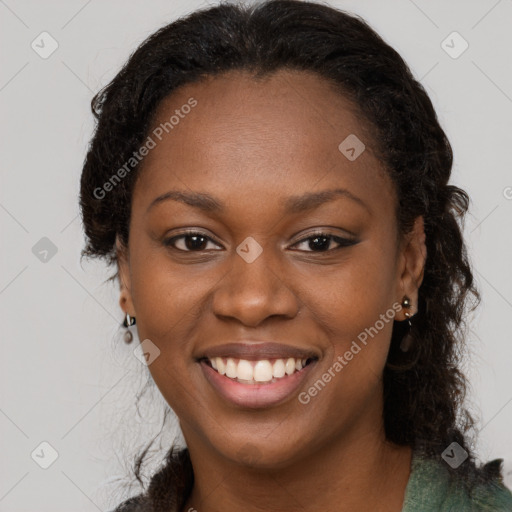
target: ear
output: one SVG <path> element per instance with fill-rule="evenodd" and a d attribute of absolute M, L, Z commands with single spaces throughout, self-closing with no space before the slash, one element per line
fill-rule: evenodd
<path fill-rule="evenodd" d="M 131 281 L 128 248 L 120 241 L 119 237 L 116 237 L 116 251 L 120 289 L 120 295 L 119 304 L 124 313 L 128 313 L 131 317 L 135 317 L 136 315 L 135 309 L 133 303 L 131 291 Z"/>
<path fill-rule="evenodd" d="M 411 307 L 408 311 L 412 316 L 418 312 L 418 291 L 424 276 L 424 271 L 427 254 L 427 250 L 425 242 L 426 238 L 424 230 L 424 224 L 423 215 L 416 218 L 412 231 L 406 236 L 401 248 L 399 256 L 400 261 L 399 266 L 399 272 L 400 286 L 398 292 L 397 301 L 401 304 L 405 295 L 410 299 Z M 406 310 L 403 309 L 397 313 L 397 320 L 406 320 L 405 314 Z"/>

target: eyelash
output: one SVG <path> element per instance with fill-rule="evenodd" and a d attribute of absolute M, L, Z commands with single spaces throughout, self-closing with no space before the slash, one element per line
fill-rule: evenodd
<path fill-rule="evenodd" d="M 295 242 L 292 247 L 301 243 L 317 238 L 326 238 L 339 244 L 339 246 L 333 249 L 329 249 L 325 251 L 304 251 L 302 252 L 319 253 L 327 253 L 344 247 L 348 247 L 356 244 L 359 240 L 336 236 L 328 233 L 319 231 L 311 234 L 310 235 Z M 179 249 L 174 245 L 177 240 L 195 236 L 199 236 L 211 242 L 216 243 L 213 239 L 200 232 L 194 231 L 187 231 L 167 239 L 163 242 L 165 246 L 175 249 L 181 252 L 197 253 L 204 252 L 206 249 L 194 251 L 195 250 L 189 250 Z"/>

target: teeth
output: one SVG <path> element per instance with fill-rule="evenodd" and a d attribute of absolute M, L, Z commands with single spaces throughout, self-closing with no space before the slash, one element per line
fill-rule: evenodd
<path fill-rule="evenodd" d="M 249 361 L 249 360 L 229 358 L 225 359 L 220 357 L 216 357 L 209 360 L 213 368 L 221 374 L 233 379 L 238 379 L 247 383 L 266 382 L 270 382 L 274 379 L 278 379 L 301 370 L 306 364 L 307 359 L 297 359 L 293 358 L 283 359 L 277 359 L 272 362 L 268 360 Z"/>
<path fill-rule="evenodd" d="M 293 374 L 295 370 L 295 360 L 294 358 L 290 358 L 286 360 L 285 368 L 286 374 L 289 375 Z"/>
<path fill-rule="evenodd" d="M 277 359 L 279 360 L 276 360 L 273 366 L 273 376 L 277 378 L 281 378 L 284 377 L 285 373 L 285 364 L 283 360 L 281 359 Z"/>
<path fill-rule="evenodd" d="M 232 358 L 228 358 L 227 360 L 226 369 L 226 376 L 232 378 L 237 378 L 237 366 L 235 362 Z"/>
<path fill-rule="evenodd" d="M 237 367 L 237 378 L 245 380 L 249 380 L 253 379 L 253 368 L 250 362 L 246 360 L 240 360 Z"/>
<path fill-rule="evenodd" d="M 258 382 L 266 382 L 272 380 L 273 376 L 272 371 L 273 371 L 272 366 L 269 361 L 265 360 L 257 361 L 254 367 L 253 379 Z M 245 379 L 248 380 L 250 379 Z"/>

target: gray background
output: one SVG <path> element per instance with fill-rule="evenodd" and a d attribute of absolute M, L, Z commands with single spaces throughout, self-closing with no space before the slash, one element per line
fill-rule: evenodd
<path fill-rule="evenodd" d="M 118 325 L 122 318 L 116 287 L 102 283 L 111 273 L 102 263 L 78 261 L 83 242 L 77 202 L 80 171 L 93 124 L 89 106 L 92 95 L 108 82 L 140 42 L 162 25 L 207 3 L 198 1 L 55 0 L 51 1 L 0 0 L 1 65 L 0 69 L 1 145 L 0 221 L 2 246 L 0 283 L 1 331 L 2 339 L 0 417 L 1 460 L 0 511 L 86 511 L 109 510 L 128 492 L 127 465 L 131 463 L 132 450 L 151 432 L 156 433 L 162 402 L 154 387 L 149 390 L 148 410 L 137 417 L 133 397 L 147 379 L 147 370 L 120 339 Z M 512 0 L 333 1 L 328 3 L 363 16 L 404 58 L 427 89 L 455 151 L 453 183 L 466 189 L 474 200 L 464 229 L 484 303 L 470 320 L 468 341 L 472 356 L 465 366 L 471 385 L 471 407 L 483 429 L 476 449 L 482 461 L 501 456 L 506 460 L 507 484 L 512 486 L 512 389 L 510 320 L 512 313 L 512 176 L 511 137 L 512 95 L 511 48 Z M 455 30 L 469 43 L 469 48 L 456 59 L 447 54 L 441 43 Z M 44 60 L 30 45 L 45 30 L 59 43 L 56 51 Z M 56 461 L 44 470 L 34 460 L 49 460 L 50 450 L 39 444 L 46 441 L 59 453 Z M 53 255 L 39 252 L 50 243 L 42 237 L 47 237 L 58 251 Z M 454 40 L 452 52 L 461 48 L 461 41 Z"/>

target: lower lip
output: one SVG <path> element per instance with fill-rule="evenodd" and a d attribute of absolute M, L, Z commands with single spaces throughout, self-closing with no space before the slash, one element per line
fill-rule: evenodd
<path fill-rule="evenodd" d="M 273 406 L 279 404 L 293 394 L 299 387 L 310 372 L 317 361 L 313 361 L 299 371 L 297 371 L 274 382 L 258 384 L 243 384 L 236 381 L 219 373 L 210 366 L 205 361 L 200 361 L 200 365 L 205 376 L 209 382 L 220 395 L 228 401 L 240 407 L 257 408 L 263 408 Z"/>

